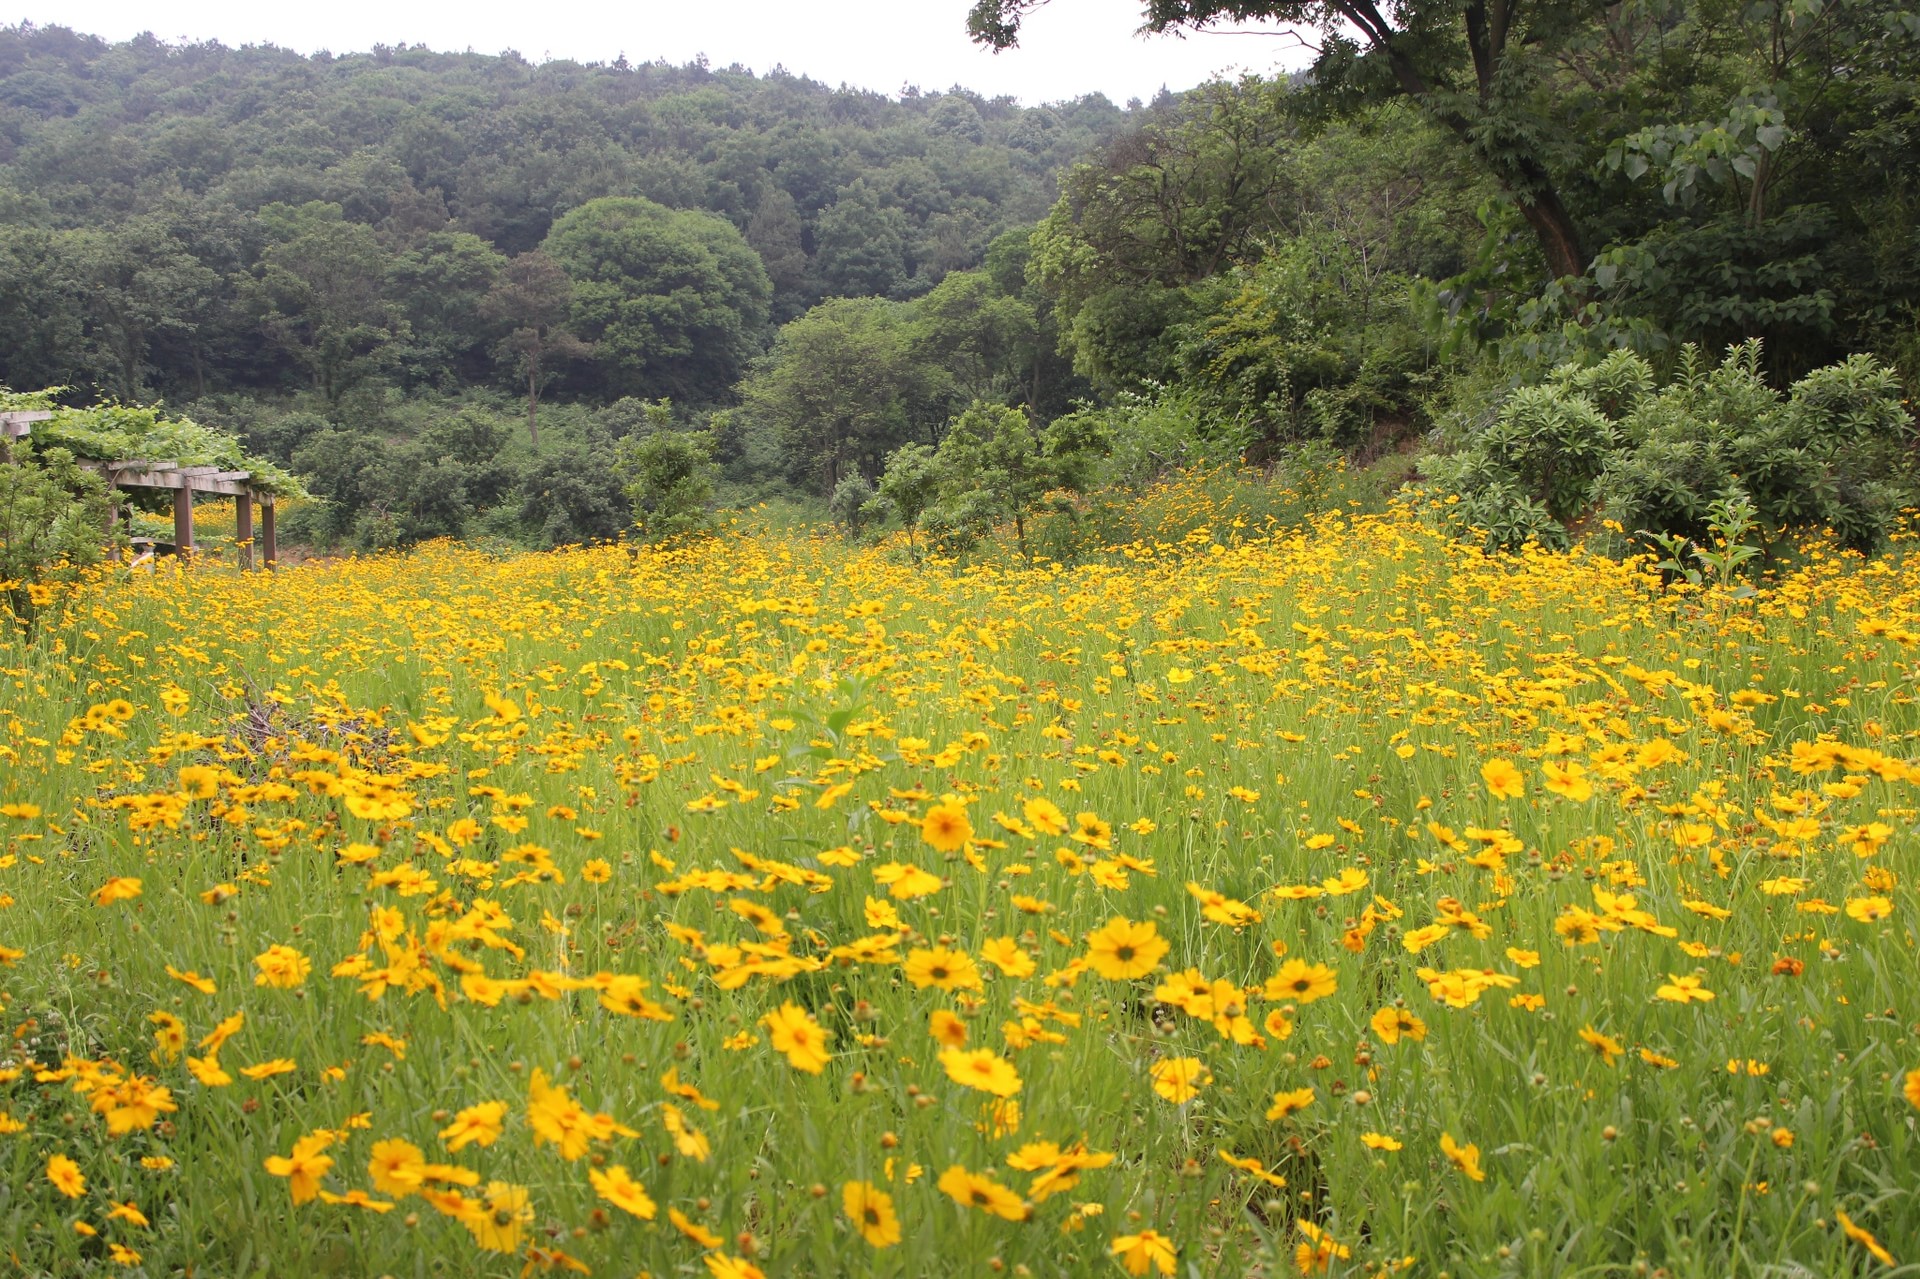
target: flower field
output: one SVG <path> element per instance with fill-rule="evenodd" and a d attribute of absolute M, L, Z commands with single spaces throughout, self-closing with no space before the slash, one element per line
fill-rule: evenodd
<path fill-rule="evenodd" d="M 1920 557 L 1820 556 L 1755 596 L 1663 590 L 1645 567 L 1575 554 L 1488 559 L 1400 509 L 1267 538 L 1137 547 L 1101 566 L 944 569 L 809 537 L 744 536 L 659 556 L 612 548 L 499 558 L 452 546 L 246 577 L 213 567 L 92 584 L 36 637 L 0 650 L 0 996 L 0 1250 L 26 1275 L 1247 1275 L 1841 1275 L 1920 1273 L 1920 865 Z"/>

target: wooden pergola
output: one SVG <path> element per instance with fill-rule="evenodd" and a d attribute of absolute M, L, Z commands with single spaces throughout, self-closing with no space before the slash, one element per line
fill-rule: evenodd
<path fill-rule="evenodd" d="M 254 568 L 255 504 L 260 510 L 259 539 L 265 567 L 270 570 L 277 565 L 276 495 L 254 482 L 250 472 L 229 470 L 216 466 L 183 466 L 171 461 L 141 460 L 102 461 L 80 460 L 81 467 L 102 474 L 114 489 L 171 490 L 173 504 L 175 553 L 187 560 L 194 554 L 193 500 L 196 493 L 234 497 L 236 506 L 235 540 L 242 570 Z M 0 441 L 28 437 L 33 423 L 53 417 L 48 411 L 0 412 Z M 118 520 L 118 503 L 109 506 L 109 531 Z"/>

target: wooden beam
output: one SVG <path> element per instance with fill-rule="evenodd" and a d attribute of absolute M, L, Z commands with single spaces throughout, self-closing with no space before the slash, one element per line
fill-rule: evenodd
<path fill-rule="evenodd" d="M 0 412 L 0 435 L 9 438 L 21 438 L 30 434 L 32 423 L 49 419 L 55 415 L 49 411 L 23 411 Z"/>
<path fill-rule="evenodd" d="M 236 545 L 238 565 L 242 571 L 251 570 L 254 562 L 253 554 L 254 521 L 253 502 L 250 495 L 243 495 L 236 498 Z"/>
<path fill-rule="evenodd" d="M 174 492 L 174 516 L 176 553 L 184 560 L 190 559 L 194 552 L 193 513 L 193 495 L 190 489 L 182 487 Z"/>
<path fill-rule="evenodd" d="M 231 477 L 251 474 L 227 472 L 217 467 L 195 468 L 181 468 L 166 464 L 136 463 L 93 464 L 87 468 L 104 472 L 115 487 L 184 490 L 234 497 L 255 492 L 253 486 L 244 480 Z"/>
<path fill-rule="evenodd" d="M 227 470 L 217 466 L 182 467 L 171 461 L 134 460 L 110 462 L 82 459 L 77 464 L 83 469 L 105 475 L 112 486 L 119 488 L 137 488 L 195 492 L 234 497 L 253 497 L 266 504 L 271 498 L 252 481 L 251 472 Z"/>
<path fill-rule="evenodd" d="M 264 565 L 270 571 L 277 568 L 276 512 L 275 503 L 271 495 L 267 495 L 262 502 L 262 541 Z"/>

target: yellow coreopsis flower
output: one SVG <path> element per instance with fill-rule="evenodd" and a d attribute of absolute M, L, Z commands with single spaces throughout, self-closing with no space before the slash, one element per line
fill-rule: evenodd
<path fill-rule="evenodd" d="M 920 824 L 922 838 L 935 849 L 942 852 L 955 852 L 961 850 L 975 835 L 964 808 L 955 803 L 942 803 L 930 808 Z"/>
<path fill-rule="evenodd" d="M 940 1052 L 939 1059 L 949 1078 L 962 1085 L 1001 1097 L 1013 1096 L 1021 1091 L 1023 1084 L 1013 1064 L 987 1048 L 972 1050 L 949 1048 Z"/>
<path fill-rule="evenodd" d="M 1175 1104 L 1183 1104 L 1197 1095 L 1202 1087 L 1211 1082 L 1212 1077 L 1202 1062 L 1195 1057 L 1173 1057 L 1154 1063 L 1149 1071 L 1155 1093 Z"/>
<path fill-rule="evenodd" d="M 845 1182 L 842 1191 L 842 1203 L 845 1214 L 868 1244 L 875 1248 L 884 1248 L 900 1243 L 902 1235 L 891 1197 L 868 1182 Z"/>
<path fill-rule="evenodd" d="M 322 1153 L 332 1143 L 333 1134 L 320 1130 L 299 1138 L 288 1156 L 271 1156 L 264 1161 L 265 1170 L 272 1175 L 287 1178 L 293 1203 L 297 1206 L 318 1197 L 320 1180 L 333 1165 L 334 1159 Z"/>
<path fill-rule="evenodd" d="M 1027 1219 L 1032 1210 L 1017 1194 L 987 1175 L 974 1173 L 960 1165 L 952 1165 L 942 1174 L 936 1184 L 938 1189 L 963 1206 L 972 1207 L 1007 1220 L 1018 1221 Z"/>
<path fill-rule="evenodd" d="M 1503 800 L 1523 797 L 1525 790 L 1525 777 L 1509 760 L 1496 757 L 1483 764 L 1480 771 L 1482 779 L 1492 797 Z"/>
<path fill-rule="evenodd" d="M 642 1184 L 633 1178 L 623 1165 L 611 1165 L 604 1172 L 599 1169 L 589 1169 L 589 1180 L 599 1197 L 630 1215 L 646 1220 L 653 1220 L 658 1209 Z"/>
<path fill-rule="evenodd" d="M 808 1073 L 821 1074 L 830 1058 L 825 1044 L 832 1033 L 820 1026 L 806 1010 L 791 1002 L 786 1002 L 776 1011 L 766 1015 L 762 1020 L 768 1031 L 772 1048 L 785 1054 L 790 1065 Z"/>
<path fill-rule="evenodd" d="M 1440 1143 L 1442 1152 L 1451 1164 L 1470 1180 L 1480 1182 L 1485 1180 L 1485 1174 L 1479 1164 L 1480 1152 L 1478 1146 L 1471 1144 L 1461 1146 L 1447 1133 L 1443 1132 Z"/>
<path fill-rule="evenodd" d="M 75 1161 L 64 1155 L 55 1154 L 49 1157 L 46 1166 L 46 1179 L 61 1193 L 71 1199 L 77 1199 L 86 1192 L 86 1178 Z"/>
<path fill-rule="evenodd" d="M 1128 980 L 1144 976 L 1152 972 L 1170 948 L 1170 943 L 1160 936 L 1154 921 L 1131 922 L 1123 917 L 1116 917 L 1088 936 L 1088 962 L 1101 977 L 1111 980 Z"/>
<path fill-rule="evenodd" d="M 1175 1272 L 1177 1250 L 1172 1240 L 1151 1229 L 1145 1229 L 1136 1234 L 1117 1236 L 1110 1243 L 1110 1254 L 1118 1258 L 1129 1275 L 1144 1276 L 1151 1270 L 1158 1270 L 1161 1275 L 1170 1276 Z"/>
<path fill-rule="evenodd" d="M 1266 1113 L 1266 1118 L 1270 1120 L 1282 1120 L 1304 1109 L 1315 1101 L 1316 1097 L 1315 1091 L 1310 1087 L 1303 1087 L 1295 1090 L 1275 1092 L 1272 1103 Z"/>

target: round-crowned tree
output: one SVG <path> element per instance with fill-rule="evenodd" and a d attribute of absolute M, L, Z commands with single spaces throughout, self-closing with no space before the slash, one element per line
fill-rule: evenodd
<path fill-rule="evenodd" d="M 556 222 L 542 247 L 564 269 L 574 284 L 573 328 L 594 346 L 596 367 L 604 393 L 706 405 L 722 399 L 760 347 L 769 312 L 771 286 L 760 258 L 728 220 L 702 211 L 672 209 L 638 197 L 609 197 L 588 201 Z"/>

